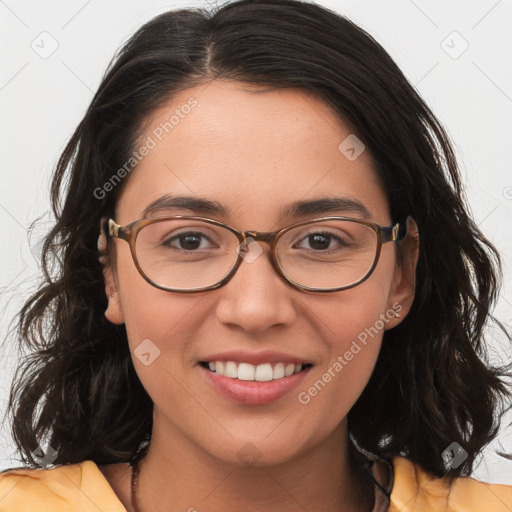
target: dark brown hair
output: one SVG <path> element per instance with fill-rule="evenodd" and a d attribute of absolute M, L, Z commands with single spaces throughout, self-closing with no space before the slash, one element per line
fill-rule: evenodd
<path fill-rule="evenodd" d="M 103 317 L 107 303 L 96 244 L 101 217 L 114 215 L 116 201 L 129 177 L 107 194 L 95 194 L 128 160 L 146 119 L 159 107 L 181 91 L 220 77 L 273 89 L 296 88 L 320 98 L 348 123 L 372 155 L 395 221 L 411 215 L 419 226 L 420 244 L 416 293 L 411 312 L 398 327 L 386 332 L 373 376 L 348 416 L 350 430 L 361 447 L 387 458 L 402 454 L 437 475 L 447 474 L 441 452 L 455 441 L 469 454 L 463 464 L 448 473 L 453 476 L 471 473 L 476 456 L 496 436 L 507 398 L 505 377 L 510 375 L 510 363 L 496 368 L 488 363 L 484 335 L 498 293 L 501 269 L 499 255 L 468 215 L 454 154 L 446 132 L 385 50 L 367 33 L 346 18 L 320 6 L 295 0 L 240 0 L 214 10 L 188 9 L 171 11 L 154 18 L 137 31 L 115 57 L 89 107 L 58 162 L 52 185 L 52 206 L 57 221 L 45 240 L 42 256 L 45 281 L 23 307 L 18 318 L 19 345 L 32 351 L 19 366 L 10 395 L 9 410 L 13 420 L 13 436 L 25 464 L 37 465 L 31 452 L 45 439 L 59 452 L 55 465 L 91 460 L 99 464 L 129 461 L 152 429 L 152 402 L 135 373 L 129 351 L 125 327 L 111 324 Z"/>

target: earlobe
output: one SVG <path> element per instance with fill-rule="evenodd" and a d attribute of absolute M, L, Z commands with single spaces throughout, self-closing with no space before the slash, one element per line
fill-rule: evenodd
<path fill-rule="evenodd" d="M 108 300 L 108 305 L 105 311 L 105 316 L 111 323 L 118 324 L 124 324 L 124 316 L 120 302 L 119 291 L 116 284 L 111 267 L 109 266 L 104 268 L 103 272 L 105 284 L 105 289 Z"/>
<path fill-rule="evenodd" d="M 386 329 L 390 329 L 396 326 L 406 317 L 410 310 L 415 296 L 416 274 L 416 269 L 419 256 L 419 233 L 417 225 L 413 218 L 409 216 L 406 221 L 407 233 L 405 237 L 399 244 L 398 251 L 399 263 L 396 267 L 392 288 L 389 298 L 388 305 L 388 309 L 392 309 L 396 314 L 387 324 Z"/>

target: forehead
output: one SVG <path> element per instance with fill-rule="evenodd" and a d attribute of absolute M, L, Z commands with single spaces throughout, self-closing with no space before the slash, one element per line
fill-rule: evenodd
<path fill-rule="evenodd" d="M 128 222 L 140 217 L 149 204 L 166 194 L 207 198 L 225 206 L 225 214 L 216 215 L 227 220 L 246 217 L 254 219 L 274 216 L 275 220 L 287 210 L 284 206 L 291 203 L 324 197 L 346 197 L 363 203 L 376 221 L 387 215 L 387 200 L 377 178 L 369 151 L 364 150 L 357 156 L 363 147 L 347 124 L 337 116 L 327 104 L 306 92 L 294 89 L 270 90 L 226 80 L 216 80 L 207 84 L 182 91 L 152 115 L 147 121 L 135 149 L 151 146 L 132 173 L 118 204 L 119 221 Z M 357 154 L 345 152 L 348 146 L 353 146 Z M 251 229 L 264 228 L 260 225 L 251 225 Z"/>

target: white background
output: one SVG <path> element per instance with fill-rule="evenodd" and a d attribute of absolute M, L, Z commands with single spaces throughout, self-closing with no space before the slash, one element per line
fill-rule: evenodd
<path fill-rule="evenodd" d="M 37 281 L 38 266 L 34 257 L 38 250 L 36 234 L 29 245 L 27 228 L 36 217 L 43 216 L 37 234 L 45 232 L 49 205 L 49 177 L 65 143 L 82 117 L 115 50 L 143 23 L 161 12 L 178 7 L 207 6 L 205 2 L 187 0 L 171 2 L 140 0 L 54 0 L 48 1 L 0 0 L 0 31 L 2 64 L 0 68 L 0 221 L 2 241 L 0 247 L 0 339 L 5 337 L 9 323 Z M 447 1 L 403 0 L 323 0 L 318 2 L 347 16 L 367 30 L 384 46 L 433 110 L 450 134 L 459 158 L 469 204 L 479 226 L 502 253 L 505 269 L 504 284 L 495 314 L 508 325 L 512 324 L 512 297 L 510 274 L 512 202 L 512 128 L 512 0 Z M 512 452 L 511 418 L 509 414 L 497 441 L 484 451 L 485 457 L 473 476 L 488 482 L 512 483 L 512 464 L 493 454 L 495 447 Z M 0 415 L 4 415 L 13 369 L 17 362 L 16 348 L 12 342 L 0 347 Z M 0 432 L 0 469 L 17 464 L 7 422 Z M 511 351 L 503 336 L 494 335 L 492 342 L 493 357 L 498 360 Z M 51 55 L 40 55 L 32 47 L 38 48 L 39 53 L 49 52 L 53 46 L 59 45 Z"/>

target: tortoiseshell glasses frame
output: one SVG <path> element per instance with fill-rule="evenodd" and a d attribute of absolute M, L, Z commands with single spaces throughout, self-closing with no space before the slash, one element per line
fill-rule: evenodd
<path fill-rule="evenodd" d="M 217 289 L 227 284 L 237 271 L 244 258 L 239 251 L 233 265 L 226 275 L 216 283 L 199 288 L 187 289 L 169 287 L 156 282 L 149 277 L 141 267 L 137 256 L 136 245 L 137 238 L 141 230 L 151 225 L 175 219 L 184 220 L 200 221 L 226 229 L 237 237 L 241 247 L 247 246 L 247 241 L 250 237 L 255 241 L 268 243 L 271 249 L 270 260 L 272 265 L 276 272 L 290 285 L 294 288 L 302 291 L 327 293 L 339 291 L 355 287 L 369 278 L 377 265 L 381 252 L 382 245 L 389 242 L 399 242 L 406 237 L 406 223 L 396 223 L 389 226 L 382 226 L 370 220 L 339 216 L 333 217 L 323 217 L 297 223 L 273 232 L 247 231 L 240 231 L 218 220 L 199 216 L 181 215 L 171 216 L 142 219 L 123 226 L 119 225 L 112 219 L 108 219 L 108 233 L 110 237 L 118 238 L 126 241 L 129 245 L 134 264 L 141 275 L 148 283 L 159 289 L 171 292 L 182 293 L 193 293 Z M 281 269 L 277 256 L 277 244 L 280 238 L 292 229 L 329 221 L 345 221 L 362 225 L 372 229 L 376 236 L 375 252 L 373 262 L 366 273 L 359 279 L 346 285 L 333 288 L 318 288 L 302 285 L 286 276 Z"/>

